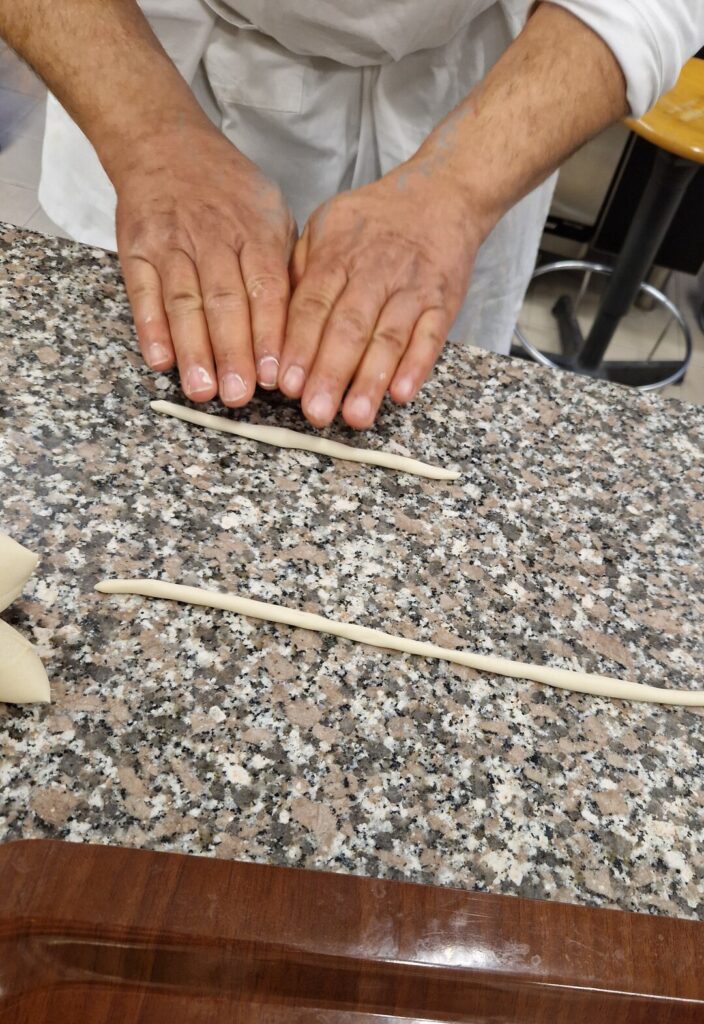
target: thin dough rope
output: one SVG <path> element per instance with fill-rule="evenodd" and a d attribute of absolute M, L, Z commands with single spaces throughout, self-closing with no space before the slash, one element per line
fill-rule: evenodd
<path fill-rule="evenodd" d="M 451 481 L 459 479 L 459 472 L 429 465 L 418 460 L 381 451 L 373 451 L 349 446 L 341 443 L 283 428 L 251 424 L 205 413 L 169 402 L 160 400 L 151 402 L 151 408 L 156 412 L 204 427 L 234 434 L 238 436 L 277 447 L 314 452 L 335 459 L 389 468 L 430 479 Z"/>
<path fill-rule="evenodd" d="M 504 658 L 452 650 L 424 642 L 402 638 L 374 629 L 328 619 L 317 615 L 230 594 L 152 580 L 117 580 L 102 581 L 96 588 L 99 592 L 109 594 L 131 594 L 170 600 L 228 611 L 249 617 L 333 635 L 355 642 L 427 658 L 447 661 L 485 672 L 515 678 L 525 679 L 566 690 L 610 698 L 678 706 L 704 707 L 704 692 L 668 690 L 607 677 L 512 661 Z"/>

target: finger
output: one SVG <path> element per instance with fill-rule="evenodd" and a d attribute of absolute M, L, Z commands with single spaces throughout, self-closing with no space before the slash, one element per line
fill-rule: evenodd
<path fill-rule="evenodd" d="M 252 346 L 252 334 L 250 318 L 250 306 L 237 254 L 231 248 L 223 246 L 211 249 L 199 259 L 198 268 L 208 332 L 217 371 L 219 393 L 224 405 L 239 408 L 250 400 L 254 392 L 256 380 Z"/>
<path fill-rule="evenodd" d="M 367 348 L 386 296 L 379 284 L 374 285 L 367 277 L 360 276 L 349 283 L 337 301 L 328 319 L 317 355 L 309 374 L 302 398 L 302 408 L 307 419 L 316 426 L 325 426 L 333 420 L 340 406 L 344 394 Z"/>
<path fill-rule="evenodd" d="M 254 360 L 257 380 L 262 387 L 271 389 L 277 386 L 281 350 L 283 345 L 290 294 L 289 278 L 284 253 L 270 247 L 245 244 L 240 254 L 240 264 L 245 291 L 248 297 Z"/>
<path fill-rule="evenodd" d="M 409 345 L 416 324 L 422 312 L 422 304 L 413 292 L 408 291 L 397 293 L 391 297 L 383 309 L 375 326 L 371 340 L 364 354 L 343 404 L 342 411 L 345 422 L 357 429 L 365 429 L 371 426 L 395 372 Z"/>
<path fill-rule="evenodd" d="M 184 252 L 171 250 L 165 254 L 164 263 L 158 267 L 161 277 L 165 309 L 179 368 L 182 388 L 187 397 L 195 401 L 207 401 L 214 397 L 217 390 L 213 357 L 203 303 L 200 281 L 195 265 Z"/>
<path fill-rule="evenodd" d="M 329 317 L 347 282 L 347 273 L 342 265 L 323 266 L 309 264 L 305 274 L 294 294 L 290 304 L 279 377 L 279 386 L 283 393 L 292 398 L 301 398 L 308 374 L 316 355 Z"/>
<path fill-rule="evenodd" d="M 143 258 L 129 257 L 122 262 L 123 275 L 128 296 L 131 305 L 140 349 L 147 365 L 154 370 L 168 370 L 175 364 L 175 354 L 171 338 L 169 325 L 163 302 L 161 281 L 156 268 Z"/>
<path fill-rule="evenodd" d="M 395 373 L 388 393 L 396 403 L 405 404 L 413 399 L 431 372 L 444 346 L 449 326 L 447 313 L 439 308 L 432 308 L 424 312 L 417 322 L 409 345 Z"/>

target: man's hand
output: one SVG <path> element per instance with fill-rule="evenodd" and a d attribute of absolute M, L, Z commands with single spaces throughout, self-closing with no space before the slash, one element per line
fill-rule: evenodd
<path fill-rule="evenodd" d="M 625 83 L 619 64 L 608 46 L 584 22 L 551 3 L 538 3 L 521 34 L 474 91 L 433 131 L 413 159 L 375 184 L 331 200 L 311 218 L 294 256 L 294 279 L 297 285 L 291 304 L 279 380 L 279 387 L 290 397 L 302 396 L 304 414 L 318 427 L 331 422 L 350 383 L 341 411 L 349 424 L 361 428 L 371 425 L 386 388 L 396 402 L 410 401 L 430 371 L 463 300 L 478 247 L 505 212 L 557 168 L 574 149 L 627 111 Z"/>
<path fill-rule="evenodd" d="M 387 389 L 396 403 L 410 402 L 432 369 L 465 296 L 481 235 L 463 190 L 441 173 L 431 174 L 423 163 L 416 167 L 412 161 L 373 184 L 331 199 L 311 217 L 294 255 L 293 276 L 296 286 L 291 303 L 278 387 L 289 397 L 302 397 L 302 408 L 309 421 L 319 428 L 332 422 L 345 396 L 341 411 L 348 424 L 359 429 L 371 426 Z"/>
<path fill-rule="evenodd" d="M 262 386 L 275 387 L 289 296 L 288 261 L 296 238 L 295 224 L 277 187 L 271 183 L 210 124 L 189 88 L 158 41 L 135 0 L 0 0 L 0 33 L 31 63 L 92 143 L 118 194 L 118 245 L 142 350 L 149 366 L 165 370 L 177 359 L 185 394 L 196 400 L 208 400 L 218 391 L 226 405 L 241 406 L 253 395 L 256 373 Z"/>
<path fill-rule="evenodd" d="M 149 366 L 160 371 L 178 364 L 183 391 L 193 401 L 207 401 L 218 393 L 226 406 L 239 407 L 250 401 L 257 381 L 264 387 L 276 387 L 289 299 L 288 265 L 297 230 L 280 190 L 214 129 L 202 124 L 190 124 L 151 134 L 130 151 L 124 164 L 112 169 L 118 197 L 117 222 L 118 248 L 142 353 Z"/>
<path fill-rule="evenodd" d="M 524 31 L 467 99 L 432 134 L 411 161 L 376 184 L 332 200 L 312 218 L 294 256 L 294 292 L 277 381 L 286 395 L 303 397 L 304 412 L 315 425 L 330 423 L 351 381 L 343 412 L 350 425 L 370 426 L 386 388 L 397 402 L 410 400 L 430 370 L 463 299 L 478 246 L 505 211 L 538 184 L 582 142 L 627 111 L 625 84 L 621 68 L 607 45 L 582 21 L 551 3 L 538 3 Z M 1 0 L 0 33 L 34 67 L 90 139 L 119 195 L 119 246 L 143 349 L 150 364 L 165 369 L 177 357 L 188 396 L 202 401 L 216 394 L 215 371 L 225 404 L 242 406 L 253 392 L 255 360 L 260 383 L 273 387 L 288 301 L 287 257 L 295 240 L 295 227 L 279 192 L 211 126 L 133 0 Z"/>

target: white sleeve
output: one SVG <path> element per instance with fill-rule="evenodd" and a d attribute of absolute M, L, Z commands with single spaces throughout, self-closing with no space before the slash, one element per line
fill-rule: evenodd
<path fill-rule="evenodd" d="M 628 102 L 633 116 L 640 117 L 654 105 L 660 96 L 674 85 L 683 65 L 704 43 L 704 0 L 549 0 L 579 18 L 597 33 L 611 49 L 620 64 L 626 78 Z"/>

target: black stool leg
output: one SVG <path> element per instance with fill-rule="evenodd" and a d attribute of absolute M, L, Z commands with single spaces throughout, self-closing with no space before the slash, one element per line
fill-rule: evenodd
<path fill-rule="evenodd" d="M 605 353 L 621 320 L 630 309 L 652 265 L 687 189 L 698 169 L 698 165 L 659 149 L 656 156 L 654 167 L 601 304 L 597 317 L 576 361 L 576 368 L 584 370 L 596 370 L 601 364 Z"/>

